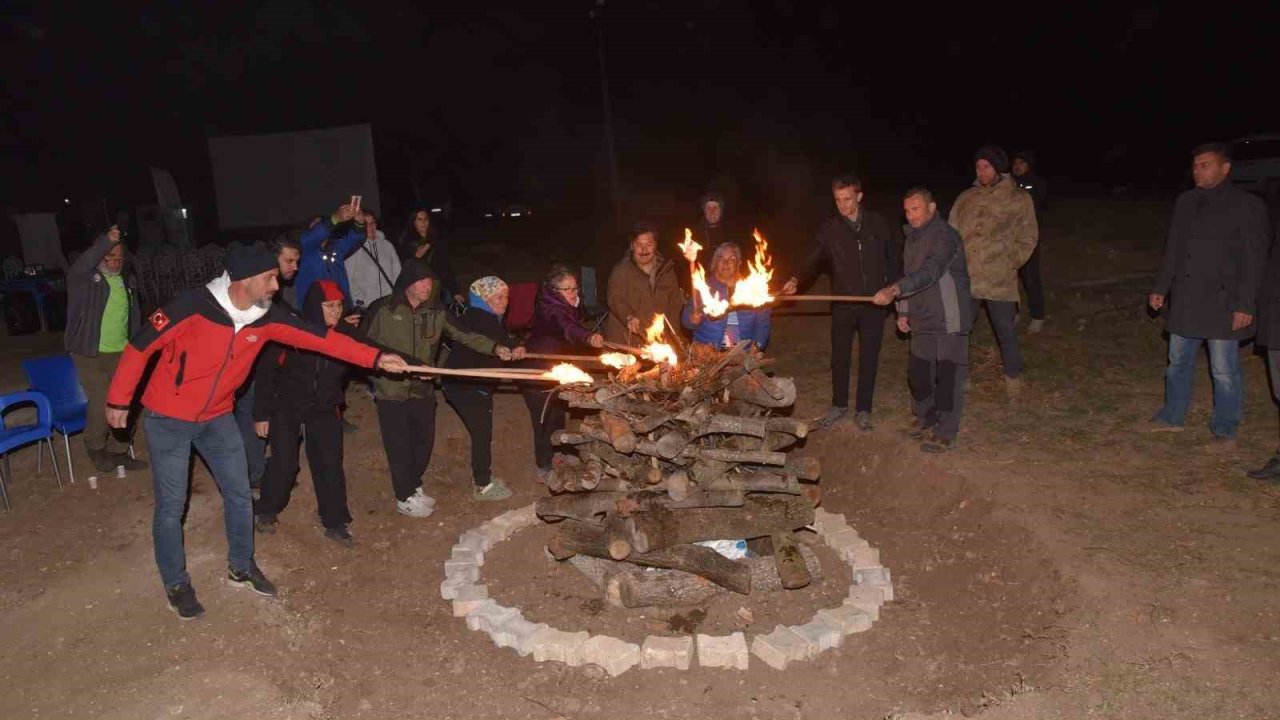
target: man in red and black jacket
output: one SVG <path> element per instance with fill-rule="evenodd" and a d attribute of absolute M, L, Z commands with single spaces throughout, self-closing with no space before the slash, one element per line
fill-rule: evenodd
<path fill-rule="evenodd" d="M 227 272 L 201 289 L 185 292 L 167 306 L 152 313 L 124 350 L 107 395 L 106 419 L 111 427 L 124 427 L 134 394 L 152 355 L 160 354 L 142 399 L 148 448 L 152 464 L 156 507 L 153 520 L 153 538 L 157 564 L 170 606 L 183 620 L 203 614 L 186 569 L 182 519 L 187 498 L 190 453 L 193 446 L 206 461 L 223 496 L 225 528 L 229 546 L 228 579 L 269 597 L 277 591 L 254 562 L 253 514 L 243 442 L 232 413 L 235 392 L 248 375 L 260 350 L 270 341 L 322 353 L 364 367 L 399 373 L 406 366 L 403 360 L 304 320 L 270 302 L 278 288 L 276 259 L 263 247 L 241 246 L 227 258 Z"/>

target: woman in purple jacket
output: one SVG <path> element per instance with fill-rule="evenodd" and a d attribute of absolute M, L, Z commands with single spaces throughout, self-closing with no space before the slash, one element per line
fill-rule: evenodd
<path fill-rule="evenodd" d="M 539 292 L 529 338 L 525 344 L 526 352 L 555 354 L 580 353 L 587 347 L 599 349 L 603 346 L 603 336 L 588 329 L 582 323 L 579 279 L 576 273 L 565 265 L 555 264 L 551 269 Z M 551 437 L 556 430 L 563 429 L 565 420 L 565 403 L 553 393 L 549 395 L 546 388 L 532 383 L 526 385 L 523 394 L 530 413 L 532 423 L 538 479 L 545 482 L 551 471 L 553 455 Z M 530 366 L 550 366 L 555 363 L 529 361 Z"/>

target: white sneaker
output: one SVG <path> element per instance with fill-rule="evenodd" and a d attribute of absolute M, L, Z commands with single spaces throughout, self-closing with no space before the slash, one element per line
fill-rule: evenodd
<path fill-rule="evenodd" d="M 1028 326 L 1028 332 L 1031 334 L 1037 334 L 1042 331 L 1045 323 L 1045 319 L 1032 319 Z"/>
<path fill-rule="evenodd" d="M 428 517 L 433 513 L 435 505 L 435 499 L 425 494 L 420 486 L 409 498 L 403 501 L 397 501 L 397 511 L 406 516 L 422 518 Z"/>

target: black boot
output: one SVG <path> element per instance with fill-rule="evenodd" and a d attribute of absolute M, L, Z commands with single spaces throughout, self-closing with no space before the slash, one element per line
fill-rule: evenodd
<path fill-rule="evenodd" d="M 1280 484 L 1280 453 L 1270 458 L 1262 468 L 1247 472 L 1248 477 L 1257 480 L 1266 481 L 1275 484 Z"/>
<path fill-rule="evenodd" d="M 116 466 L 113 457 L 108 454 L 105 449 L 97 449 L 87 448 L 87 454 L 93 465 L 99 472 L 108 473 L 113 472 Z"/>

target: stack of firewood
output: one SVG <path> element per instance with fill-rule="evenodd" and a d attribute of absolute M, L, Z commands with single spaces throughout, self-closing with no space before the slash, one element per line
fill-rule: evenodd
<path fill-rule="evenodd" d="M 786 452 L 808 433 L 808 423 L 778 414 L 794 405 L 796 390 L 792 379 L 771 377 L 760 369 L 768 362 L 750 351 L 745 343 L 726 351 L 695 345 L 678 367 L 660 363 L 644 371 L 639 364 L 623 367 L 606 382 L 590 388 L 564 388 L 558 394 L 572 407 L 587 411 L 577 431 L 559 431 L 552 441 L 576 452 L 564 456 L 547 481 L 551 495 L 536 502 L 538 516 L 559 526 L 547 549 L 558 560 L 569 560 L 598 585 L 612 604 L 628 607 L 698 603 L 726 590 L 738 593 L 801 588 L 821 577 L 818 562 L 806 546 L 796 544 L 792 532 L 813 522 L 820 470 L 816 458 L 795 459 Z M 747 539 L 749 557 L 732 560 L 699 541 Z"/>

